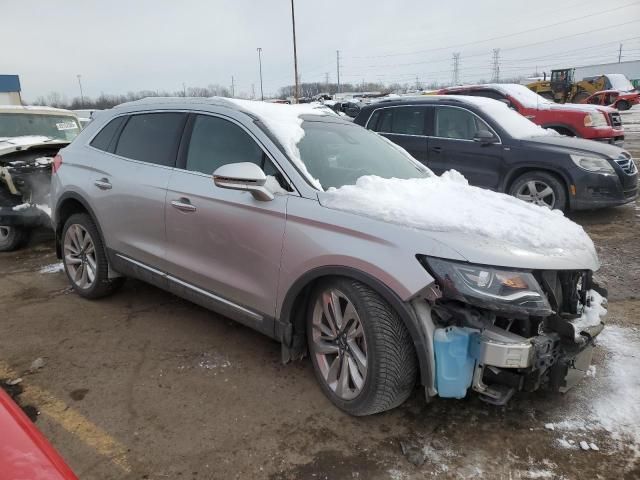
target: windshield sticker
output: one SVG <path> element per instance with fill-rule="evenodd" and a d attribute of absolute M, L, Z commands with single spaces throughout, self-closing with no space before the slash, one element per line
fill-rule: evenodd
<path fill-rule="evenodd" d="M 78 127 L 76 123 L 74 122 L 63 122 L 61 123 L 56 123 L 56 126 L 59 131 L 70 130 L 77 129 Z"/>

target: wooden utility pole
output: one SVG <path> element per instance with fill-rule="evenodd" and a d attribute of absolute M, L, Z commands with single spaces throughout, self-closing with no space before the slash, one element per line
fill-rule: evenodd
<path fill-rule="evenodd" d="M 292 30 L 293 28 L 293 40 L 294 62 L 295 88 L 294 96 L 295 98 L 295 102 L 298 103 L 299 95 L 298 67 L 297 60 L 296 32 L 295 23 L 294 0 L 291 0 Z"/>

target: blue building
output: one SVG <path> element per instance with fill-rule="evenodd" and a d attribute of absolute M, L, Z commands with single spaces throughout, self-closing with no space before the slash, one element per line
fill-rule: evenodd
<path fill-rule="evenodd" d="M 17 75 L 0 75 L 0 105 L 22 105 L 21 96 L 20 94 L 21 90 L 19 76 Z"/>

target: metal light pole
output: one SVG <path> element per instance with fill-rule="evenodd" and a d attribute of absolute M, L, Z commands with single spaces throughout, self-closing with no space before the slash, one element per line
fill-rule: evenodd
<path fill-rule="evenodd" d="M 261 100 L 264 101 L 263 88 L 262 70 L 261 55 L 262 48 L 258 47 L 257 49 L 259 61 L 260 82 L 260 84 Z"/>
<path fill-rule="evenodd" d="M 77 73 L 77 77 L 79 84 L 81 99 L 81 105 L 84 109 L 84 99 L 82 86 L 81 79 L 81 75 Z"/>
<path fill-rule="evenodd" d="M 295 87 L 295 95 L 294 95 L 296 103 L 298 103 L 299 95 L 298 69 L 297 60 L 296 34 L 295 24 L 294 1 L 295 0 L 291 0 L 291 10 L 292 20 L 293 38 L 294 60 Z"/>

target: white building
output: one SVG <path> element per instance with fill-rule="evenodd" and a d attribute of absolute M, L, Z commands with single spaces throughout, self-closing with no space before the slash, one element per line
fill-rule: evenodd
<path fill-rule="evenodd" d="M 624 74 L 637 88 L 640 81 L 640 60 L 633 61 L 628 61 L 617 63 L 611 63 L 578 67 L 575 68 L 575 80 L 578 81 L 583 79 L 586 77 L 591 77 L 606 74 Z"/>
<path fill-rule="evenodd" d="M 18 75 L 0 75 L 0 105 L 22 105 L 20 93 L 21 89 Z"/>

